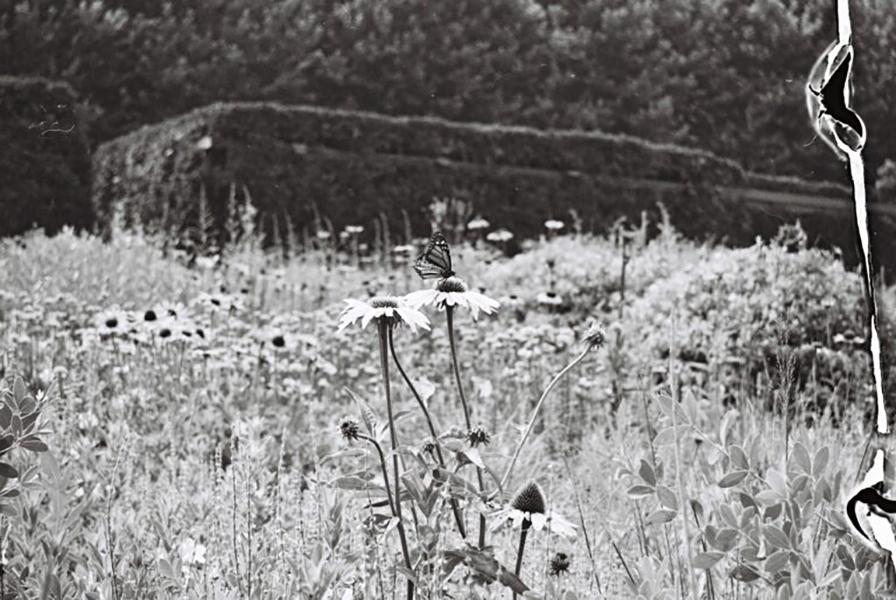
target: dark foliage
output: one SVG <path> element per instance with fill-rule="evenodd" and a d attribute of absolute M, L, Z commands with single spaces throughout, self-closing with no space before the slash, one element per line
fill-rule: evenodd
<path fill-rule="evenodd" d="M 737 159 L 750 170 L 833 180 L 843 176 L 824 144 L 813 141 L 804 101 L 804 80 L 818 53 L 836 37 L 831 0 L 585 0 L 574 3 L 555 0 L 304 0 L 180 0 L 168 3 L 139 0 L 74 1 L 8 0 L 0 3 L 0 68 L 11 74 L 37 74 L 70 82 L 86 96 L 97 141 L 108 140 L 133 129 L 217 101 L 271 101 L 373 111 L 395 115 L 432 115 L 464 122 L 495 122 L 549 128 L 593 129 L 702 148 Z M 851 3 L 856 41 L 856 108 L 869 128 L 868 158 L 872 175 L 886 157 L 896 157 L 892 127 L 896 79 L 896 23 L 891 0 L 861 0 Z"/>
<path fill-rule="evenodd" d="M 80 228 L 92 226 L 93 218 L 89 195 L 91 162 L 86 136 L 76 110 L 76 94 L 67 84 L 36 78 L 0 77 L 0 160 L 0 236 L 17 235 L 36 226 L 53 233 L 67 223 Z"/>
<path fill-rule="evenodd" d="M 800 218 L 812 243 L 834 244 L 844 248 L 849 259 L 853 242 L 847 199 L 849 190 L 839 185 L 752 174 L 735 163 L 704 152 L 598 133 L 542 131 L 518 127 L 464 125 L 433 118 L 396 118 L 373 114 L 256 103 L 214 105 L 104 144 L 96 151 L 94 200 L 102 222 L 108 224 L 117 205 L 127 224 L 138 224 L 184 236 L 199 223 L 198 198 L 204 193 L 213 225 L 220 232 L 233 207 L 243 201 L 247 190 L 268 235 L 276 226 L 279 239 L 287 239 L 290 226 L 297 234 L 324 216 L 340 227 L 352 223 L 368 224 L 385 213 L 390 224 L 399 227 L 405 211 L 418 232 L 428 225 L 425 209 L 433 198 L 449 195 L 470 201 L 483 215 L 523 236 L 538 235 L 546 218 L 564 217 L 574 208 L 589 230 L 605 231 L 620 215 L 639 222 L 643 210 L 659 218 L 657 202 L 662 202 L 671 211 L 673 224 L 688 237 L 704 238 L 722 230 L 734 244 L 751 244 L 756 235 L 773 236 L 780 225 Z M 888 255 L 884 238 L 894 227 L 890 213 L 880 213 L 875 223 L 882 257 Z"/>

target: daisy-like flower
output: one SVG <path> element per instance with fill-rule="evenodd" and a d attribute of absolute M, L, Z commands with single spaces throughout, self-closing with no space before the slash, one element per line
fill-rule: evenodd
<path fill-rule="evenodd" d="M 476 217 L 470 221 L 467 225 L 467 229 L 473 231 L 487 229 L 490 225 L 489 221 L 481 217 Z"/>
<path fill-rule="evenodd" d="M 330 232 L 325 230 L 320 230 L 316 232 L 316 237 L 321 240 L 326 240 L 330 238 Z"/>
<path fill-rule="evenodd" d="M 457 306 L 466 308 L 470 310 L 474 319 L 478 318 L 479 311 L 492 315 L 501 305 L 495 300 L 478 292 L 470 291 L 464 280 L 456 276 L 452 276 L 438 281 L 435 289 L 421 290 L 413 292 L 404 297 L 412 307 L 419 308 L 426 305 L 436 305 L 440 310 L 444 310 L 446 306 Z"/>
<path fill-rule="evenodd" d="M 546 292 L 542 292 L 536 296 L 536 301 L 540 304 L 546 306 L 554 307 L 559 306 L 563 304 L 563 299 L 559 295 L 551 291 Z"/>
<path fill-rule="evenodd" d="M 504 228 L 502 228 L 488 234 L 486 237 L 487 241 L 497 243 L 502 243 L 510 241 L 514 237 L 513 233 L 508 230 Z"/>
<path fill-rule="evenodd" d="M 349 225 L 345 227 L 345 231 L 352 235 L 357 235 L 363 233 L 364 227 L 360 225 Z"/>
<path fill-rule="evenodd" d="M 130 314 L 115 307 L 104 311 L 95 316 L 95 323 L 98 330 L 104 333 L 125 333 L 130 325 L 131 319 Z"/>
<path fill-rule="evenodd" d="M 414 331 L 419 327 L 426 330 L 431 329 L 427 317 L 414 306 L 403 299 L 389 296 L 378 296 L 365 301 L 350 299 L 345 300 L 347 306 L 340 316 L 340 321 L 337 331 L 341 331 L 359 320 L 363 329 L 373 320 L 383 320 L 392 325 L 406 324 Z"/>
<path fill-rule="evenodd" d="M 496 512 L 492 516 L 495 520 L 491 528 L 494 532 L 502 527 L 509 521 L 514 529 L 530 528 L 536 531 L 546 530 L 570 540 L 576 539 L 576 526 L 555 512 L 547 510 L 547 503 L 541 487 L 535 481 L 530 481 L 521 488 L 506 507 Z"/>
<path fill-rule="evenodd" d="M 545 221 L 544 225 L 546 229 L 553 231 L 558 231 L 563 229 L 564 225 L 563 221 L 551 219 L 546 221 Z"/>

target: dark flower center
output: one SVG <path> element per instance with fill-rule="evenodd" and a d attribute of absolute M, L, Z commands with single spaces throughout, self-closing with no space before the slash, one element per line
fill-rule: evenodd
<path fill-rule="evenodd" d="M 437 290 L 440 292 L 449 293 L 453 292 L 460 293 L 466 292 L 468 288 L 465 282 L 461 278 L 454 276 L 453 276 L 440 280 L 437 286 Z"/>
<path fill-rule="evenodd" d="M 516 494 L 511 503 L 512 508 L 528 513 L 546 514 L 546 501 L 543 493 L 539 485 L 534 482 L 529 482 Z"/>
<path fill-rule="evenodd" d="M 388 297 L 373 297 L 369 302 L 370 306 L 377 308 L 397 308 L 398 306 L 396 299 Z"/>
<path fill-rule="evenodd" d="M 152 309 L 148 310 L 144 313 L 144 320 L 148 322 L 151 322 L 157 320 L 157 316 L 155 312 Z"/>

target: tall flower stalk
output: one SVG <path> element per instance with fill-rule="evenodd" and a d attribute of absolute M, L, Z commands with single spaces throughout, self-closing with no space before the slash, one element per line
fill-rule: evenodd
<path fill-rule="evenodd" d="M 454 330 L 453 317 L 454 306 L 447 304 L 445 308 L 451 358 L 456 383 L 464 414 L 465 424 L 468 431 L 472 429 L 470 411 L 464 391 L 457 356 Z M 480 512 L 479 519 L 479 534 L 478 543 L 480 548 L 485 547 L 486 519 L 484 514 Z M 482 469 L 476 465 L 477 479 L 480 492 L 483 493 L 486 491 Z"/>
<path fill-rule="evenodd" d="M 537 402 L 521 438 L 516 447 L 509 463 L 499 484 L 503 490 L 509 482 L 521 452 L 534 426 L 543 404 L 558 382 L 571 370 L 583 360 L 592 350 L 600 348 L 605 343 L 606 335 L 602 328 L 596 325 L 592 325 L 585 334 L 583 342 L 585 346 L 582 352 L 553 377 Z"/>
<path fill-rule="evenodd" d="M 394 476 L 394 499 L 395 515 L 398 520 L 397 526 L 401 543 L 405 565 L 409 571 L 413 571 L 403 521 L 402 512 L 400 476 L 398 449 L 398 440 L 395 426 L 390 387 L 388 355 L 389 337 L 391 333 L 392 324 L 384 319 L 379 319 L 378 325 L 380 348 L 381 367 L 383 378 L 392 453 Z M 413 598 L 414 590 L 414 583 L 408 578 L 407 583 L 407 599 Z"/>
<path fill-rule="evenodd" d="M 394 498 L 393 503 L 405 566 L 410 574 L 413 571 L 402 514 L 401 491 L 401 475 L 399 463 L 398 444 L 391 393 L 389 373 L 389 350 L 392 328 L 399 324 L 407 324 L 413 331 L 417 327 L 429 330 L 429 322 L 423 314 L 403 301 L 393 297 L 376 297 L 368 301 L 346 300 L 347 308 L 342 312 L 338 332 L 359 320 L 363 329 L 372 322 L 376 323 L 379 336 L 380 360 L 388 418 L 394 476 Z M 408 577 L 407 582 L 407 598 L 410 600 L 414 594 L 414 582 Z M 386 481 L 387 490 L 390 484 Z"/>
<path fill-rule="evenodd" d="M 446 464 L 439 440 L 438 434 L 427 406 L 403 368 L 397 356 L 395 349 L 392 330 L 390 329 L 388 333 L 389 348 L 394 362 L 403 379 L 413 394 L 426 420 L 432 439 L 437 460 L 440 467 L 446 471 Z M 457 527 L 462 538 L 466 538 L 466 532 L 460 508 L 455 498 L 451 498 L 450 503 Z"/>

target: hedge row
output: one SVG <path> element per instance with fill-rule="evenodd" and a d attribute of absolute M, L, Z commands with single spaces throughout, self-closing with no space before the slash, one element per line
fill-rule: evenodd
<path fill-rule="evenodd" d="M 147 127 L 99 147 L 94 159 L 94 200 L 100 217 L 107 222 L 117 208 L 129 222 L 156 226 L 165 215 L 178 214 L 193 221 L 200 192 L 206 194 L 213 217 L 223 222 L 232 185 L 245 186 L 268 227 L 276 221 L 282 229 L 289 220 L 297 230 L 310 224 L 317 210 L 336 224 L 368 223 L 384 213 L 397 226 L 405 211 L 418 231 L 427 225 L 424 210 L 434 196 L 468 198 L 485 217 L 524 236 L 540 233 L 545 218 L 563 218 L 574 208 L 589 226 L 599 231 L 623 214 L 638 221 L 642 211 L 656 212 L 658 200 L 669 208 L 674 223 L 686 236 L 727 238 L 731 243 L 749 243 L 758 235 L 773 235 L 780 224 L 800 218 L 813 239 L 852 251 L 851 229 L 842 226 L 849 213 L 847 202 L 840 211 L 806 214 L 805 207 L 774 205 L 758 207 L 737 190 L 764 190 L 848 200 L 847 187 L 745 173 L 736 163 L 705 152 L 599 133 L 540 131 L 526 128 L 458 124 L 434 118 L 396 118 L 366 113 L 256 103 L 212 105 L 158 125 Z"/>
<path fill-rule="evenodd" d="M 77 116 L 76 94 L 67 84 L 38 78 L 21 78 L 0 76 L 0 202 L 0 236 L 16 235 L 37 226 L 51 233 L 68 224 L 81 228 L 90 227 L 94 221 L 90 192 L 91 159 L 87 138 Z"/>

